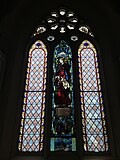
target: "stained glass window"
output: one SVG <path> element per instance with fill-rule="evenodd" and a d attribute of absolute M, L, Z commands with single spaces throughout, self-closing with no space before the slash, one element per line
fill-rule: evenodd
<path fill-rule="evenodd" d="M 76 151 L 76 144 L 75 131 L 74 126 L 75 128 L 74 121 L 74 110 L 73 91 L 73 76 L 72 57 L 72 53 L 70 48 L 65 41 L 62 40 L 59 45 L 57 45 L 54 51 L 53 66 L 53 73 L 54 71 L 53 78 L 53 86 L 52 105 L 52 123 L 51 130 L 50 149 L 52 151 Z"/>
<path fill-rule="evenodd" d="M 96 50 L 92 43 L 87 40 L 84 40 L 80 46 L 78 52 L 78 58 L 79 72 L 80 92 L 81 107 L 82 113 L 82 123 L 83 127 L 82 128 L 83 132 L 84 148 L 85 151 L 92 151 L 96 152 L 103 151 L 107 151 L 108 149 L 108 140 L 106 130 L 105 116 L 104 112 L 103 99 L 100 77 L 98 59 L 97 51 Z"/>
<path fill-rule="evenodd" d="M 89 26 L 82 20 L 71 10 L 59 9 L 52 12 L 50 16 L 46 17 L 46 19 L 41 21 L 40 25 L 35 30 L 31 37 L 32 38 L 42 37 L 48 44 L 49 50 L 49 57 L 47 57 L 47 50 L 45 45 L 41 40 L 37 40 L 31 47 L 29 51 L 27 69 L 25 87 L 24 93 L 23 106 L 18 147 L 19 151 L 26 152 L 38 152 L 43 150 L 44 130 L 45 106 L 48 102 L 52 102 L 47 107 L 47 112 L 49 109 L 50 117 L 46 116 L 46 132 L 47 141 L 45 148 L 49 148 L 50 155 L 54 152 L 62 152 L 66 151 L 71 152 L 76 151 L 80 152 L 82 149 L 82 143 L 85 152 L 101 152 L 108 151 L 108 138 L 106 128 L 106 126 L 103 95 L 100 76 L 97 51 L 92 43 L 88 40 L 84 40 L 79 47 L 78 54 L 75 50 L 77 45 L 81 38 L 88 37 L 91 39 L 95 38 Z M 48 86 L 46 94 L 46 81 L 47 73 L 48 71 Z M 70 47 L 66 42 L 66 38 L 71 45 Z M 75 90 L 76 86 L 80 86 L 79 90 Z M 81 124 L 79 115 L 81 114 L 82 124 Z M 47 63 L 50 68 L 47 72 Z M 51 66 L 53 69 L 53 76 L 51 70 Z M 55 43 L 60 40 L 59 44 Z M 81 142 L 82 136 L 84 141 Z M 53 90 L 50 92 L 50 87 Z M 76 68 L 72 69 L 74 65 Z M 76 71 L 79 69 L 78 74 Z M 53 50 L 53 46 L 56 46 Z M 50 60 L 47 62 L 47 58 Z M 80 106 L 78 105 L 80 101 Z M 79 129 L 76 128 L 77 125 Z"/>
<path fill-rule="evenodd" d="M 44 122 L 45 106 L 46 86 L 46 82 L 47 62 L 47 52 L 46 47 L 41 40 L 37 40 L 32 46 L 29 51 L 28 63 L 26 77 L 26 81 L 24 94 L 23 105 L 22 115 L 20 131 L 19 139 L 19 143 L 18 147 L 19 151 L 25 151 L 23 152 L 30 151 L 28 152 L 35 151 L 41 151 L 43 148 L 44 127 Z"/>

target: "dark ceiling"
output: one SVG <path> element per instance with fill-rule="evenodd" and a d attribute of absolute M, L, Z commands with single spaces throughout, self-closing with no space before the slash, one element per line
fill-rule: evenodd
<path fill-rule="evenodd" d="M 25 0 L 24 1 L 22 0 L 0 0 L 0 16 L 1 18 L 6 15 L 11 13 L 17 6 L 18 5 L 23 2 L 25 2 Z M 118 1 L 116 0 L 112 1 L 114 0 L 103 0 L 108 6 L 109 7 L 111 8 L 114 13 L 115 11 L 115 13 L 120 15 L 120 8 L 118 4 Z M 29 1 L 30 3 L 30 0 Z"/>
<path fill-rule="evenodd" d="M 115 0 L 105 0 L 105 1 L 108 5 L 109 6 L 110 6 L 113 11 L 114 12 L 120 15 L 120 8 L 119 1 Z"/>

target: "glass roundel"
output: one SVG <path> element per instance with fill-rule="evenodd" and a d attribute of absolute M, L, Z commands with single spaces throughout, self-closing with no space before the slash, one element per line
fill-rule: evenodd
<path fill-rule="evenodd" d="M 108 140 L 106 131 L 105 116 L 103 103 L 103 99 L 101 86 L 101 82 L 100 77 L 98 60 L 97 56 L 97 52 L 95 48 L 92 44 L 92 43 L 87 40 L 84 40 L 80 46 L 78 52 L 78 62 L 79 72 L 80 92 L 81 107 L 82 115 L 82 123 L 84 147 L 85 152 L 86 151 L 94 151 L 92 152 L 107 151 L 108 149 Z"/>
<path fill-rule="evenodd" d="M 31 46 L 31 47 L 29 51 L 28 63 L 27 68 L 26 78 L 25 89 L 24 93 L 23 106 L 21 122 L 20 130 L 19 141 L 18 147 L 19 151 L 24 151 L 22 152 L 30 151 L 28 152 L 37 151 L 35 152 L 40 151 L 43 149 L 44 126 L 44 121 L 45 107 L 46 87 L 46 82 L 47 62 L 47 51 L 46 47 L 42 41 L 38 40 Z"/>

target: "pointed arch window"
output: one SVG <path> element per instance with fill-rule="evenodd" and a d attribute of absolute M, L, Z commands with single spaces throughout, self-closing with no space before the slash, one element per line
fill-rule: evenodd
<path fill-rule="evenodd" d="M 38 40 L 32 45 L 32 46 L 29 51 L 28 63 L 26 77 L 26 81 L 24 94 L 23 105 L 23 109 L 22 114 L 20 131 L 18 149 L 21 151 L 25 151 L 23 152 L 30 151 L 28 152 L 37 151 L 41 151 L 43 148 L 44 127 L 45 102 L 46 90 L 46 84 L 47 60 L 47 51 L 46 47 L 42 41 Z"/>
<path fill-rule="evenodd" d="M 97 152 L 102 151 L 107 151 L 108 149 L 108 140 L 106 132 L 105 117 L 102 92 L 101 83 L 100 77 L 98 60 L 97 56 L 97 52 L 95 48 L 90 41 L 86 40 L 84 40 L 80 45 L 79 47 L 78 54 L 79 77 L 80 87 L 80 98 L 81 102 L 82 118 L 83 131 L 84 149 L 87 151 L 93 151 Z"/>
<path fill-rule="evenodd" d="M 50 149 L 52 151 L 76 151 L 76 142 L 74 124 L 74 109 L 73 90 L 73 74 L 72 55 L 71 48 L 67 45 L 65 41 L 62 40 L 59 45 L 57 45 L 54 52 L 53 65 L 53 74 L 54 72 L 53 79 L 53 89 L 52 108 L 52 124 L 51 133 L 50 144 L 51 142 Z"/>
<path fill-rule="evenodd" d="M 32 45 L 29 51 L 28 62 L 24 95 L 23 106 L 18 148 L 22 152 L 41 152 L 39 151 L 47 152 L 45 149 L 50 153 L 54 154 L 56 152 L 61 153 L 78 151 L 81 155 L 81 150 L 85 153 L 106 153 L 110 150 L 108 137 L 107 124 L 104 108 L 106 107 L 103 101 L 103 91 L 101 83 L 101 79 L 99 69 L 98 55 L 97 50 L 94 45 L 95 39 L 93 34 L 90 28 L 74 14 L 74 12 L 70 10 L 66 10 L 62 8 L 57 11 L 52 11 L 50 16 L 46 18 L 46 21 L 41 21 L 41 24 L 36 29 L 32 35 L 32 39 L 35 41 Z M 47 78 L 49 83 L 46 88 L 46 82 Z M 46 117 L 46 124 L 44 122 Z M 46 128 L 46 134 L 44 128 Z"/>

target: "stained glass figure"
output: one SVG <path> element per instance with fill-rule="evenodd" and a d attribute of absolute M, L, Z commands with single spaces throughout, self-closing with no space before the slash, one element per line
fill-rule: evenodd
<path fill-rule="evenodd" d="M 100 77 L 98 63 L 97 52 L 95 48 L 92 44 L 92 43 L 87 40 L 84 40 L 80 46 L 78 52 L 78 58 L 79 72 L 80 92 L 82 116 L 83 133 L 84 149 L 86 151 L 94 151 L 92 152 L 107 151 L 108 149 L 108 140 L 106 130 L 105 120 L 105 116 L 103 102 L 103 98 L 102 94 Z"/>
<path fill-rule="evenodd" d="M 19 139 L 19 143 L 18 147 L 19 151 L 25 151 L 23 152 L 30 151 L 28 152 L 35 151 L 41 151 L 43 148 L 44 127 L 44 122 L 45 106 L 46 86 L 46 82 L 47 62 L 47 52 L 46 47 L 41 40 L 37 40 L 32 46 L 29 51 L 28 63 L 27 70 L 26 79 L 25 90 L 24 94 L 23 107 L 21 123 Z"/>
<path fill-rule="evenodd" d="M 73 95 L 73 78 L 72 59 L 72 55 L 70 47 L 66 44 L 66 42 L 62 40 L 59 45 L 57 45 L 54 52 L 53 67 L 53 73 L 54 71 L 53 80 L 53 88 L 52 107 L 52 121 L 50 145 L 50 150 L 53 151 L 76 151 L 76 144 L 74 120 L 74 114 Z"/>

